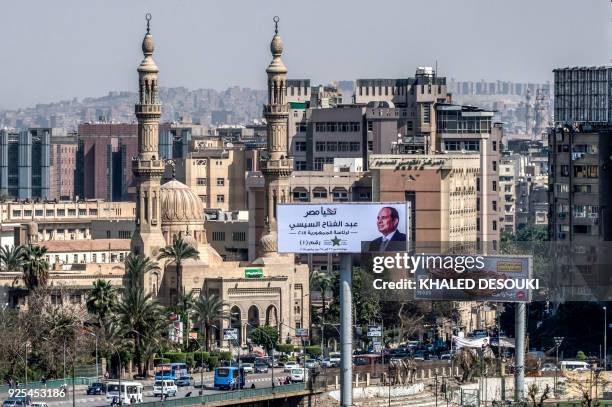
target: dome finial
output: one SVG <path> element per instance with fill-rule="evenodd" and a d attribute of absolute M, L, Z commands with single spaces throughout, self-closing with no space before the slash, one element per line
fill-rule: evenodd
<path fill-rule="evenodd" d="M 278 16 L 274 16 L 273 19 L 273 20 L 275 24 L 275 34 L 278 34 L 278 25 L 280 18 Z"/>
<path fill-rule="evenodd" d="M 152 15 L 149 13 L 147 13 L 145 17 L 147 21 L 147 34 L 151 33 L 150 32 L 150 20 L 152 19 Z"/>

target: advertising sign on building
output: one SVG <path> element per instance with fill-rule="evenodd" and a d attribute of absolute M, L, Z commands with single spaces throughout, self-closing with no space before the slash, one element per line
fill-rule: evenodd
<path fill-rule="evenodd" d="M 263 278 L 263 269 L 259 268 L 252 268 L 248 269 L 245 269 L 245 278 Z"/>
<path fill-rule="evenodd" d="M 296 328 L 295 333 L 296 337 L 307 337 L 309 336 L 309 332 L 307 328 Z"/>
<path fill-rule="evenodd" d="M 226 340 L 238 340 L 238 329 L 236 328 L 227 328 L 223 330 L 223 339 Z"/>
<path fill-rule="evenodd" d="M 410 234 L 410 217 L 409 202 L 399 203 L 355 203 L 313 204 L 281 204 L 277 205 L 278 231 L 278 252 L 283 253 L 349 253 L 374 252 L 397 252 L 406 250 Z"/>

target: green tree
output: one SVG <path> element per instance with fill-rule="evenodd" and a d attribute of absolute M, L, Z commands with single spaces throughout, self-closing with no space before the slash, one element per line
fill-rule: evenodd
<path fill-rule="evenodd" d="M 124 262 L 125 268 L 126 287 L 131 288 L 143 288 L 144 276 L 149 273 L 160 269 L 158 263 L 143 255 L 139 255 L 129 254 Z"/>
<path fill-rule="evenodd" d="M 194 313 L 195 319 L 200 326 L 205 336 L 205 347 L 206 351 L 210 350 L 211 341 L 210 334 L 210 330 L 213 324 L 223 319 L 229 319 L 229 314 L 225 308 L 225 303 L 220 298 L 213 294 L 209 296 L 201 296 L 194 302 Z"/>
<path fill-rule="evenodd" d="M 23 246 L 19 245 L 15 245 L 10 247 L 7 245 L 0 247 L 0 266 L 2 271 L 9 272 L 13 272 L 20 271 L 24 264 L 25 258 L 25 250 Z"/>
<path fill-rule="evenodd" d="M 29 245 L 25 252 L 23 268 L 23 279 L 26 286 L 29 290 L 32 290 L 39 287 L 44 287 L 47 285 L 49 274 L 49 265 L 45 258 L 47 251 L 46 247 L 40 246 Z"/>
<path fill-rule="evenodd" d="M 190 259 L 198 259 L 199 255 L 199 251 L 195 248 L 187 243 L 181 238 L 174 240 L 173 244 L 160 249 L 160 253 L 158 256 L 158 260 L 165 259 L 169 259 L 169 263 L 174 263 L 176 267 L 177 277 L 177 293 L 183 293 L 182 276 L 182 265 L 185 260 Z"/>
<path fill-rule="evenodd" d="M 326 310 L 325 293 L 332 287 L 333 283 L 333 278 L 337 277 L 337 274 L 333 277 L 327 273 L 314 270 L 311 274 L 310 279 L 311 289 L 318 289 L 321 293 L 322 303 L 321 314 L 325 316 Z"/>
<path fill-rule="evenodd" d="M 188 293 L 180 293 L 178 297 L 177 304 L 169 309 L 181 317 L 181 321 L 184 321 L 183 337 L 183 342 L 188 345 L 189 342 L 188 337 L 189 333 L 191 330 L 191 318 L 193 314 L 194 305 L 193 290 Z"/>
<path fill-rule="evenodd" d="M 96 316 L 100 325 L 103 326 L 107 318 L 107 316 L 116 304 L 117 300 L 117 293 L 115 288 L 111 285 L 110 281 L 99 279 L 94 282 L 86 300 L 86 308 L 89 313 Z"/>
<path fill-rule="evenodd" d="M 278 338 L 279 334 L 277 328 L 268 325 L 264 325 L 255 328 L 251 331 L 249 336 L 252 342 L 253 343 L 262 347 L 265 348 L 268 354 L 271 354 L 271 350 L 275 347 L 278 342 Z"/>
<path fill-rule="evenodd" d="M 134 355 L 138 370 L 139 375 L 144 375 L 143 368 L 143 361 L 145 357 L 143 350 L 150 341 L 157 343 L 161 340 L 161 333 L 159 329 L 158 321 L 165 319 L 161 306 L 151 298 L 151 294 L 145 294 L 142 289 L 134 288 L 130 288 L 125 292 L 122 300 L 117 307 L 117 317 L 134 346 Z"/>

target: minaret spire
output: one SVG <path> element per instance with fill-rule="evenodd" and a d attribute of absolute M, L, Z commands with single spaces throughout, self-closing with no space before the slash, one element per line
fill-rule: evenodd
<path fill-rule="evenodd" d="M 138 155 L 132 160 L 132 169 L 136 179 L 136 229 L 131 242 L 132 251 L 156 259 L 159 248 L 166 246 L 161 230 L 160 195 L 160 181 L 164 171 L 164 162 L 159 158 L 158 145 L 158 130 L 161 113 L 161 104 L 157 101 L 158 68 L 153 59 L 154 43 L 150 28 L 151 14 L 147 13 L 146 17 L 147 25 L 147 30 L 142 43 L 142 50 L 144 57 L 137 70 L 139 78 L 139 99 L 135 107 L 135 113 L 138 123 Z"/>
<path fill-rule="evenodd" d="M 263 114 L 267 123 L 267 158 L 261 163 L 261 170 L 265 179 L 265 208 L 266 230 L 260 240 L 260 253 L 264 256 L 277 255 L 276 210 L 276 204 L 289 201 L 289 177 L 293 168 L 293 160 L 288 157 L 287 146 L 287 123 L 289 112 L 287 100 L 286 79 L 287 70 L 281 59 L 283 48 L 283 44 L 278 32 L 279 17 L 275 16 L 273 20 L 275 24 L 275 32 L 270 45 L 272 60 L 266 70 L 268 78 L 268 102 L 264 107 Z"/>

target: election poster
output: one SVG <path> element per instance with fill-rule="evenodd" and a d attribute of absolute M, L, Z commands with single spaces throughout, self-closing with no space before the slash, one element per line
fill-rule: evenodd
<path fill-rule="evenodd" d="M 277 209 L 278 251 L 282 253 L 359 253 L 363 251 L 380 252 L 397 252 L 406 250 L 410 234 L 410 217 L 409 202 L 399 203 L 364 203 L 278 204 Z"/>

